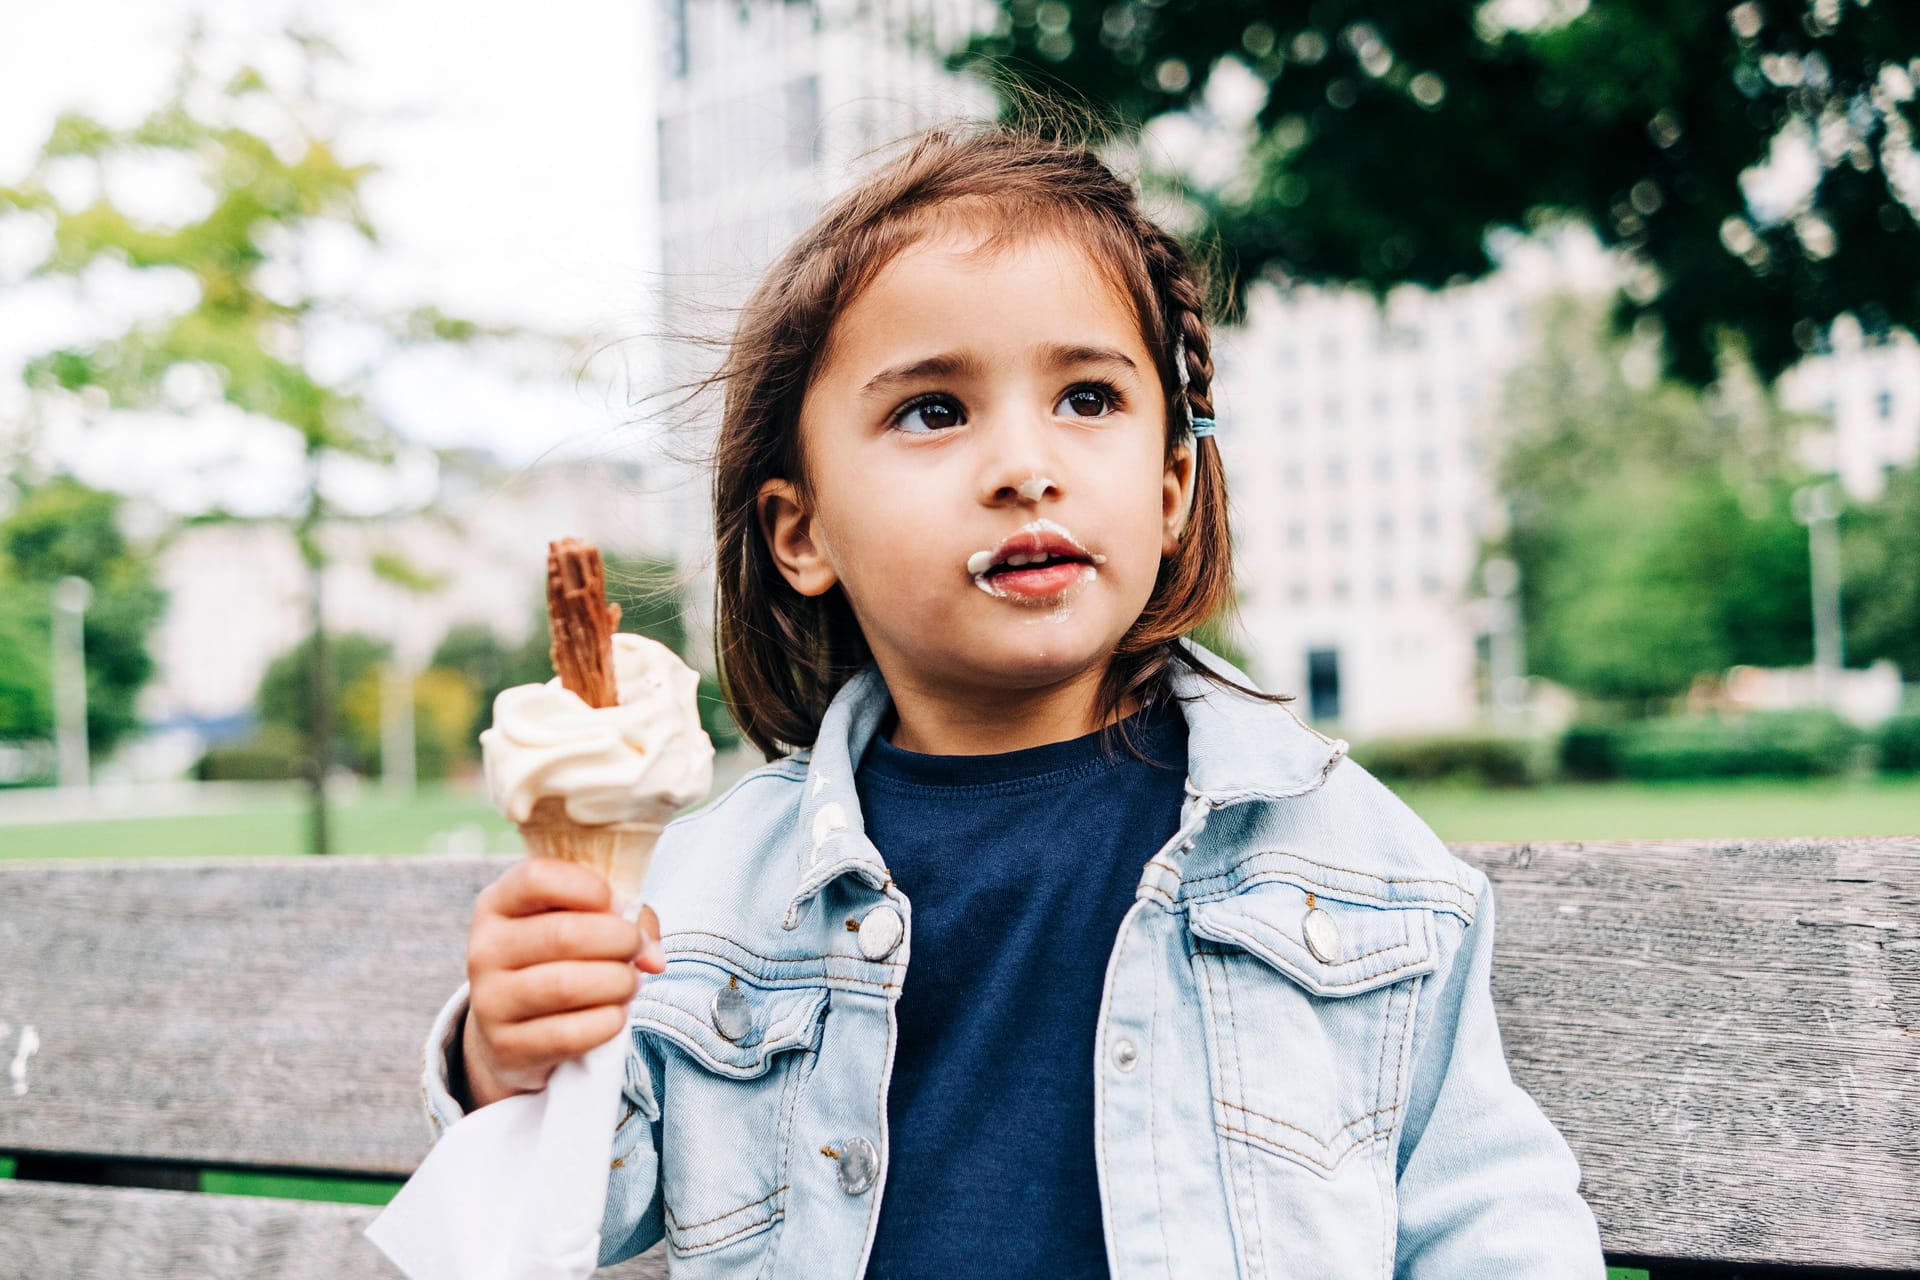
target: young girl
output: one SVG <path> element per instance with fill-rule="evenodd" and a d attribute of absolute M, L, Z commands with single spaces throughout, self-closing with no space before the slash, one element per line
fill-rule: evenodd
<path fill-rule="evenodd" d="M 674 1275 L 717 1277 L 1601 1277 L 1601 1248 L 1569 1148 L 1507 1071 L 1488 988 L 1494 924 L 1490 885 L 1330 741 L 1184 636 L 1230 603 L 1229 532 L 1202 287 L 1186 255 L 1094 154 L 1072 145 L 991 132 L 931 135 L 835 203 L 772 269 L 746 308 L 729 353 L 715 477 L 719 655 L 735 717 L 772 762 L 669 831 L 657 855 L 641 926 L 612 915 L 592 874 L 548 859 L 520 862 L 480 897 L 469 940 L 469 985 L 437 1028 L 427 1088 L 437 1121 L 543 1083 L 555 1064 L 625 1030 L 632 1042 L 602 1238 L 606 1262 L 665 1241 Z"/>

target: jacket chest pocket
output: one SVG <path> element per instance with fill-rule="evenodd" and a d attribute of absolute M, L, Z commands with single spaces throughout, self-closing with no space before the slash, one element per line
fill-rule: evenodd
<path fill-rule="evenodd" d="M 811 1071 L 829 998 L 826 988 L 766 988 L 703 962 L 685 962 L 677 973 L 648 981 L 632 1010 L 633 1023 L 660 1043 L 660 1160 L 665 1234 L 671 1252 L 682 1256 L 740 1249 L 759 1255 L 769 1230 L 784 1217 L 792 1117 L 800 1091 Z M 744 1256 L 741 1274 L 757 1274 Z"/>
<path fill-rule="evenodd" d="M 1208 1030 L 1215 1120 L 1222 1140 L 1274 1155 L 1322 1178 L 1333 1179 L 1357 1154 L 1392 1133 L 1405 1100 L 1413 1017 L 1421 977 L 1435 968 L 1435 932 L 1431 909 L 1334 900 L 1293 884 L 1269 882 L 1232 897 L 1191 906 L 1188 927 L 1196 939 L 1192 961 Z"/>

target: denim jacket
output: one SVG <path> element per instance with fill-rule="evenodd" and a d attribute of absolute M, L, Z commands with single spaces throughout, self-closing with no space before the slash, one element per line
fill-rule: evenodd
<path fill-rule="evenodd" d="M 1563 1138 L 1508 1073 L 1489 990 L 1494 918 L 1492 889 L 1384 787 L 1282 706 L 1248 699 L 1182 670 L 1175 682 L 1189 728 L 1188 798 L 1177 834 L 1147 861 L 1110 953 L 1095 1045 L 1097 1159 L 1109 1264 L 1114 1278 L 1597 1280 L 1605 1273 L 1595 1220 L 1578 1193 L 1579 1169 Z M 676 1277 L 862 1277 L 883 1194 L 914 1195 L 914 1187 L 887 1185 L 887 1089 L 895 1045 L 894 1004 L 909 973 L 913 908 L 862 829 L 853 770 L 890 706 L 885 684 L 871 667 L 834 698 L 814 747 L 752 772 L 716 802 L 667 829 L 645 889 L 663 925 L 666 972 L 647 978 L 630 1011 L 632 1044 L 602 1236 L 603 1263 L 630 1257 L 664 1237 Z M 444 1009 L 430 1040 L 426 1089 L 437 1126 L 461 1114 L 445 1087 L 445 1050 L 464 1017 L 464 991 Z"/>

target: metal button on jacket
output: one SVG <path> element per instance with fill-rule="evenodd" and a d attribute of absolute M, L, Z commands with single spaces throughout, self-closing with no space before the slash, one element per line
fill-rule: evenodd
<path fill-rule="evenodd" d="M 896 949 L 904 936 L 904 922 L 898 911 L 890 905 L 882 904 L 871 909 L 863 916 L 858 928 L 858 944 L 862 955 L 871 960 L 884 959 Z"/>
<path fill-rule="evenodd" d="M 729 985 L 716 991 L 711 1004 L 711 1020 L 716 1030 L 729 1041 L 738 1042 L 751 1031 L 753 1024 L 753 1011 L 745 992 L 736 986 Z"/>
<path fill-rule="evenodd" d="M 1308 948 L 1315 957 L 1325 963 L 1333 963 L 1338 953 L 1338 928 L 1331 914 L 1317 907 L 1307 913 L 1304 922 L 1304 933 Z"/>
<path fill-rule="evenodd" d="M 855 1137 L 838 1144 L 837 1175 L 842 1189 L 850 1195 L 860 1195 L 872 1186 L 878 1173 L 878 1156 L 874 1145 L 863 1137 Z"/>
<path fill-rule="evenodd" d="M 1114 1043 L 1112 1049 L 1112 1059 L 1117 1068 L 1123 1072 L 1132 1071 L 1138 1060 L 1138 1049 L 1130 1039 L 1121 1038 Z"/>

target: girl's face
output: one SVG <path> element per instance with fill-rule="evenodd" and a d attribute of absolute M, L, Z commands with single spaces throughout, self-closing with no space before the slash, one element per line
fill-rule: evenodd
<path fill-rule="evenodd" d="M 804 399 L 799 422 L 810 492 L 783 480 L 769 481 L 759 496 L 762 528 L 786 579 L 806 596 L 841 586 L 888 682 L 932 690 L 1037 689 L 1103 673 L 1111 652 L 1149 602 L 1162 556 L 1173 551 L 1189 504 L 1193 463 L 1186 448 L 1166 463 L 1166 398 L 1131 307 L 1082 249 L 1066 240 L 1035 236 L 981 251 L 978 239 L 949 233 L 924 239 L 892 260 L 835 323 L 828 355 Z"/>

